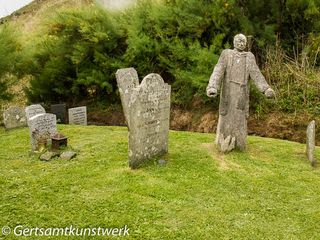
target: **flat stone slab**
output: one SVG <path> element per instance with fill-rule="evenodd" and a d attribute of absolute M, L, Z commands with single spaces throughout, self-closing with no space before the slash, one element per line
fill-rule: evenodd
<path fill-rule="evenodd" d="M 67 152 L 62 152 L 60 156 L 61 159 L 65 160 L 69 160 L 76 156 L 77 154 L 76 152 L 72 151 L 65 151 Z"/>
<path fill-rule="evenodd" d="M 59 154 L 58 152 L 54 152 L 48 151 L 46 152 L 40 156 L 40 160 L 45 161 L 49 161 L 53 158 L 59 155 Z"/>

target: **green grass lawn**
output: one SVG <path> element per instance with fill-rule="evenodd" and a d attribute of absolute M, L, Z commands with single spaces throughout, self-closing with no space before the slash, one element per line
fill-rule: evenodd
<path fill-rule="evenodd" d="M 168 162 L 165 167 L 160 167 L 153 161 L 138 170 L 129 170 L 127 162 L 127 129 L 123 127 L 73 126 L 59 125 L 59 130 L 69 137 L 68 142 L 78 153 L 77 157 L 69 161 L 55 159 L 50 162 L 42 162 L 34 155 L 29 155 L 29 135 L 27 127 L 6 132 L 0 127 L 0 182 L 1 190 L 0 205 L 0 239 L 15 239 L 12 234 L 5 237 L 1 235 L 2 226 L 14 227 L 18 225 L 43 228 L 72 226 L 81 228 L 92 227 L 119 227 L 128 226 L 130 235 L 125 239 L 320 239 L 320 173 L 318 169 L 313 169 L 307 161 L 304 153 L 305 145 L 297 143 L 258 137 L 249 137 L 248 152 L 233 152 L 227 155 L 222 155 L 217 152 L 213 144 L 213 135 L 197 133 L 170 131 L 169 154 L 165 157 Z M 77 239 L 80 237 L 43 237 L 39 239 Z M 85 237 L 89 239 L 108 239 L 108 237 Z M 316 156 L 320 160 L 320 149 L 316 149 Z M 27 239 L 38 239 L 33 236 Z"/>

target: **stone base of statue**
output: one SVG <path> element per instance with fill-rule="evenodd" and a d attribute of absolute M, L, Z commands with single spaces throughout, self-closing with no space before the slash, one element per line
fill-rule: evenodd
<path fill-rule="evenodd" d="M 243 151 L 246 149 L 247 137 L 247 118 L 249 114 L 248 97 L 248 87 L 234 82 L 230 82 L 228 88 L 228 93 L 224 93 L 228 97 L 220 98 L 219 117 L 217 129 L 216 143 L 220 151 L 225 153 L 230 151 L 236 148 Z M 229 95 L 231 91 L 232 95 Z"/>
<path fill-rule="evenodd" d="M 219 117 L 217 129 L 217 133 L 215 142 L 220 152 L 226 153 L 231 151 L 236 148 L 242 151 L 246 150 L 247 136 L 247 122 L 246 118 L 242 112 L 238 114 L 229 114 L 225 116 L 220 115 Z"/>

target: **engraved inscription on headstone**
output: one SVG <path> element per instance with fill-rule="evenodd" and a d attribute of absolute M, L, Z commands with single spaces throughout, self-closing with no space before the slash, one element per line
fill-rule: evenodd
<path fill-rule="evenodd" d="M 56 119 L 56 115 L 52 114 L 46 114 L 48 113 L 44 114 L 39 114 L 32 117 L 29 120 L 30 139 L 32 150 L 35 151 L 41 150 L 41 147 L 43 147 L 47 145 L 55 134 L 57 134 Z"/>
<path fill-rule="evenodd" d="M 51 113 L 56 115 L 57 119 L 57 123 L 64 123 L 62 124 L 66 123 L 66 104 L 64 103 L 60 104 L 55 104 L 51 105 L 50 113 L 51 111 Z"/>
<path fill-rule="evenodd" d="M 83 125 L 87 125 L 87 110 L 86 106 L 84 106 L 80 107 L 72 108 L 68 109 L 69 124 Z"/>
<path fill-rule="evenodd" d="M 307 133 L 306 148 L 306 152 L 308 160 L 310 161 L 312 166 L 316 166 L 317 164 L 317 162 L 314 155 L 315 147 L 315 122 L 314 120 L 310 122 L 307 128 Z"/>
<path fill-rule="evenodd" d="M 3 115 L 4 123 L 6 129 L 11 129 L 21 127 L 23 127 L 27 125 L 26 122 L 26 117 L 25 112 L 22 108 L 13 106 L 14 107 L 11 107 L 5 111 L 4 111 Z"/>
<path fill-rule="evenodd" d="M 125 117 L 128 124 L 128 128 L 130 129 L 129 118 L 129 103 L 133 89 L 139 85 L 139 81 L 137 71 L 133 68 L 126 68 L 124 69 L 119 69 L 116 73 L 117 84 L 119 89 L 120 96 Z"/>
<path fill-rule="evenodd" d="M 39 104 L 35 104 L 31 105 L 25 108 L 26 118 L 27 116 L 27 122 L 29 122 L 29 119 L 34 116 L 40 114 L 45 114 L 46 112 L 44 108 Z M 28 124 L 29 126 L 29 123 Z"/>
<path fill-rule="evenodd" d="M 127 117 L 129 132 L 129 166 L 132 168 L 136 168 L 145 161 L 155 156 L 167 153 L 168 149 L 169 118 L 170 116 L 170 100 L 171 86 L 165 83 L 164 82 L 160 75 L 152 73 L 146 76 L 141 83 L 141 84 L 134 88 L 135 87 L 130 87 L 135 84 L 137 79 L 135 70 L 131 68 L 127 69 L 122 69 L 118 70 L 117 78 L 119 89 L 122 85 L 122 90 L 119 90 L 121 95 L 126 94 L 126 96 L 122 96 L 121 98 L 124 111 Z M 132 73 L 125 74 L 126 70 L 127 71 Z M 124 86 L 123 81 L 128 84 Z M 133 84 L 129 84 L 130 81 L 134 83 Z M 118 76 L 122 73 L 121 77 Z M 125 87 L 129 85 L 129 88 Z"/>

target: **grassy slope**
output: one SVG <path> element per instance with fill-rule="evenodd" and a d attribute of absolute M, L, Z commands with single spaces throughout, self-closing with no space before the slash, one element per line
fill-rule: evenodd
<path fill-rule="evenodd" d="M 78 8 L 87 6 L 92 4 L 93 0 L 34 0 L 34 1 L 22 8 L 16 11 L 10 15 L 4 18 L 0 19 L 2 23 L 3 22 L 7 22 L 16 29 L 20 38 L 19 41 L 24 45 L 32 45 L 36 36 L 41 36 L 43 27 L 47 24 L 49 18 L 55 15 L 57 11 L 68 8 Z M 5 109 L 13 105 L 19 106 L 23 107 L 27 105 L 27 98 L 23 90 L 29 83 L 29 78 L 23 78 L 18 81 L 11 86 L 9 90 L 14 96 L 14 97 L 10 102 L 6 101 L 4 102 L 0 101 L 0 112 Z M 0 115 L 0 123 L 2 123 L 2 112 Z M 4 25 L 0 24 L 0 28 Z"/>
<path fill-rule="evenodd" d="M 32 38 L 34 33 L 38 31 L 46 21 L 44 20 L 56 13 L 56 11 L 65 8 L 71 8 L 69 7 L 75 8 L 91 4 L 94 0 L 34 0 L 34 1 L 20 9 L 19 9 L 10 15 L 6 17 L 1 19 L 3 23 L 4 21 L 14 25 L 18 29 L 24 34 L 23 40 Z"/>
<path fill-rule="evenodd" d="M 236 152 L 223 156 L 219 155 L 213 147 L 211 134 L 207 134 L 170 131 L 170 153 L 167 157 L 168 163 L 166 167 L 159 167 L 152 163 L 138 170 L 130 170 L 127 166 L 127 129 L 119 127 L 75 126 L 60 125 L 59 129 L 69 137 L 69 144 L 80 152 L 76 159 L 69 161 L 55 160 L 51 162 L 41 162 L 34 156 L 29 156 L 29 137 L 27 128 L 6 132 L 0 128 L 0 184 L 1 188 L 0 207 L 0 227 L 6 225 L 13 227 L 19 224 L 31 227 L 66 227 L 71 225 L 79 227 L 121 227 L 127 224 L 130 229 L 130 239 L 316 239 L 320 234 L 319 224 L 320 212 L 318 204 L 320 199 L 320 172 L 311 168 L 307 162 L 304 153 L 304 145 L 280 140 L 255 137 L 249 137 L 249 147 L 246 153 Z M 320 148 L 315 152 L 319 160 Z"/>

